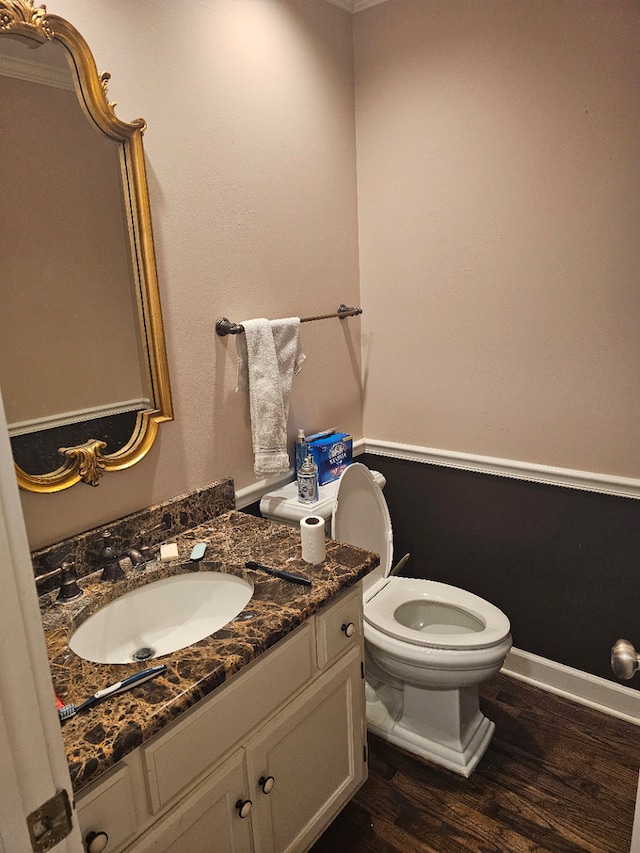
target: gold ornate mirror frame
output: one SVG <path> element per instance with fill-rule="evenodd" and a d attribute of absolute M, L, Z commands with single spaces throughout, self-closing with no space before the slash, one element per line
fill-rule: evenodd
<path fill-rule="evenodd" d="M 96 486 L 105 471 L 125 469 L 140 461 L 149 451 L 156 437 L 159 423 L 173 419 L 172 405 L 156 268 L 142 138 L 146 123 L 142 118 L 128 123 L 117 118 L 107 96 L 108 73 L 99 74 L 91 51 L 82 36 L 69 22 L 55 15 L 48 15 L 45 6 L 36 7 L 32 0 L 0 0 L 0 35 L 19 36 L 41 43 L 58 42 L 66 49 L 75 67 L 75 81 L 78 97 L 87 115 L 103 133 L 120 144 L 122 177 L 129 210 L 129 226 L 133 260 L 137 276 L 140 334 L 146 345 L 151 388 L 152 408 L 137 412 L 133 434 L 124 447 L 111 454 L 104 454 L 105 442 L 93 438 L 80 445 L 58 450 L 64 462 L 56 470 L 42 474 L 28 474 L 16 464 L 17 480 L 22 489 L 43 493 L 63 490 L 81 481 Z"/>

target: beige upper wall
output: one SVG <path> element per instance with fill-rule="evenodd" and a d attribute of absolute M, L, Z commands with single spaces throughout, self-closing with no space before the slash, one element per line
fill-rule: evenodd
<path fill-rule="evenodd" d="M 162 426 L 151 454 L 130 470 L 107 475 L 96 489 L 81 484 L 55 495 L 21 494 L 31 547 L 37 547 L 229 475 L 239 488 L 255 483 L 247 397 L 235 392 L 235 339 L 216 337 L 213 324 L 222 314 L 237 322 L 253 317 L 306 316 L 335 310 L 339 303 L 359 303 L 353 81 L 352 16 L 336 6 L 314 0 L 184 0 L 178 6 L 144 0 L 61 0 L 47 4 L 49 13 L 64 16 L 77 27 L 92 48 L 99 70 L 111 72 L 109 95 L 121 119 L 146 118 L 145 146 L 158 269 L 176 421 Z M 291 442 L 300 425 L 312 431 L 336 424 L 361 437 L 360 356 L 359 321 L 304 324 L 300 333 L 307 361 L 293 385 L 289 425 Z"/>
<path fill-rule="evenodd" d="M 364 434 L 370 438 L 629 477 L 640 477 L 640 291 L 639 287 L 640 141 L 640 9 L 637 2 L 470 0 L 391 0 L 354 17 L 361 282 L 363 309 Z M 402 330 L 388 330 L 393 311 Z"/>
<path fill-rule="evenodd" d="M 338 424 L 361 437 L 360 330 L 361 321 L 366 437 L 621 475 L 639 477 L 636 419 L 640 379 L 637 221 L 639 212 L 637 142 L 640 119 L 637 90 L 640 39 L 637 6 L 629 2 L 440 2 L 391 0 L 355 15 L 320 0 L 185 0 L 178 10 L 147 0 L 60 0 L 48 9 L 73 21 L 92 46 L 99 69 L 112 72 L 110 95 L 122 119 L 147 118 L 145 144 L 176 421 L 163 427 L 152 453 L 132 470 L 106 476 L 97 490 L 81 485 L 61 494 L 21 496 L 33 548 L 230 474 L 240 488 L 254 482 L 247 401 L 235 393 L 235 342 L 214 337 L 215 319 L 320 313 L 342 302 L 359 302 L 351 29 L 355 26 L 363 319 L 303 325 L 302 338 L 308 360 L 293 389 L 289 432 Z M 396 305 L 403 330 L 388 328 Z"/>

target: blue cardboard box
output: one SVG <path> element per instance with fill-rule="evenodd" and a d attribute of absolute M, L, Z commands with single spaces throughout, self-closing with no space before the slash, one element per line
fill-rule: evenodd
<path fill-rule="evenodd" d="M 352 448 L 353 440 L 351 435 L 340 432 L 308 441 L 308 452 L 311 453 L 318 468 L 318 482 L 320 486 L 338 479 L 343 471 L 352 461 Z"/>

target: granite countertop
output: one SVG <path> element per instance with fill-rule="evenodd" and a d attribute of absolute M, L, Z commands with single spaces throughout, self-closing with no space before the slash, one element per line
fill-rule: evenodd
<path fill-rule="evenodd" d="M 164 662 L 168 668 L 163 674 L 127 692 L 109 698 L 62 724 L 62 732 L 74 791 L 78 791 L 243 668 L 378 565 L 377 555 L 352 546 L 327 540 L 327 559 L 315 567 L 301 560 L 300 530 L 233 510 L 171 538 L 178 543 L 179 560 L 151 563 L 142 569 L 131 568 L 126 579 L 112 584 L 101 582 L 97 573 L 80 580 L 85 595 L 67 604 L 56 604 L 52 593 L 42 597 L 42 616 L 54 685 L 63 703 L 79 704 L 99 690 L 135 672 Z M 66 641 L 75 628 L 95 610 L 132 588 L 163 577 L 193 569 L 188 557 L 195 542 L 208 542 L 207 552 L 198 570 L 230 572 L 253 580 L 254 594 L 240 616 L 210 636 L 182 650 L 141 663 L 101 664 L 84 661 L 70 650 Z M 307 576 L 314 584 L 309 588 L 245 569 L 245 562 L 250 559 Z"/>

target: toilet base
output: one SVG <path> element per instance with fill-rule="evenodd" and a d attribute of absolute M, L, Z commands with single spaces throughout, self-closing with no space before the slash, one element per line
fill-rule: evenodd
<path fill-rule="evenodd" d="M 468 778 L 486 751 L 495 730 L 495 724 L 482 714 L 479 708 L 477 686 L 454 690 L 426 690 L 408 685 L 399 688 L 380 682 L 366 685 L 367 707 L 367 723 L 369 731 L 402 748 Z"/>

